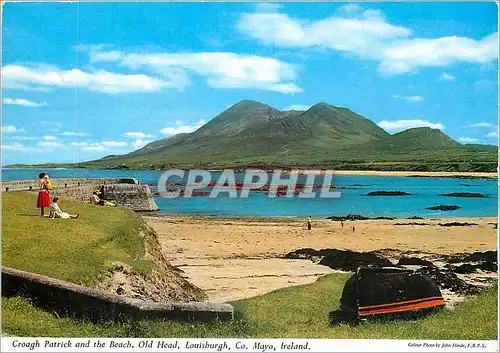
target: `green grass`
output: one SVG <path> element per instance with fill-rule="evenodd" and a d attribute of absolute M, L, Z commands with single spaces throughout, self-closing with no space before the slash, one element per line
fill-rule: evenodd
<path fill-rule="evenodd" d="M 39 211 L 36 207 L 36 195 L 16 192 L 2 193 L 3 200 L 2 215 L 2 259 L 5 266 L 45 275 L 79 284 L 89 285 L 98 279 L 100 273 L 106 270 L 110 262 L 118 261 L 128 264 L 142 273 L 150 271 L 151 265 L 141 258 L 145 251 L 145 239 L 141 231 L 144 226 L 143 220 L 132 211 L 120 208 L 105 208 L 79 202 L 62 199 L 60 206 L 64 211 L 81 214 L 79 219 L 51 219 L 39 216 Z"/>
<path fill-rule="evenodd" d="M 286 288 L 261 296 L 232 303 L 236 312 L 236 319 L 231 323 L 202 324 L 149 321 L 145 320 L 123 324 L 109 324 L 95 325 L 90 323 L 64 318 L 57 318 L 49 313 L 33 307 L 24 299 L 18 298 L 2 299 L 3 329 L 7 334 L 23 336 L 88 337 L 200 337 L 319 338 L 349 338 L 432 339 L 497 339 L 497 290 L 496 286 L 457 306 L 454 311 L 444 310 L 426 318 L 412 321 L 366 322 L 358 326 L 341 325 L 331 328 L 328 323 L 328 312 L 337 308 L 344 283 L 348 276 L 343 274 L 331 274 L 310 285 Z"/>

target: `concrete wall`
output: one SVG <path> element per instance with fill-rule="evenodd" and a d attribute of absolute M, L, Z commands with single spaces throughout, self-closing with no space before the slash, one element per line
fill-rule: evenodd
<path fill-rule="evenodd" d="M 202 302 L 182 303 L 167 303 L 163 304 L 138 300 L 120 296 L 40 275 L 5 267 L 2 267 L 2 297 L 20 296 L 28 298 L 33 304 L 51 311 L 55 311 L 58 315 L 90 320 L 94 322 L 116 322 L 147 318 L 152 319 L 186 321 L 212 322 L 233 320 L 233 307 L 228 304 L 222 304 Z"/>
<path fill-rule="evenodd" d="M 94 179 L 72 178 L 61 178 L 59 179 L 52 179 L 54 188 L 50 190 L 51 196 L 57 196 L 63 198 L 69 198 L 74 200 L 87 202 L 94 191 L 104 185 L 104 192 L 103 199 L 116 202 L 118 206 L 130 208 L 135 211 L 146 212 L 157 211 L 158 208 L 153 198 L 148 185 L 134 184 L 122 184 L 117 182 L 117 179 Z M 31 186 L 33 192 L 38 192 L 39 188 L 37 180 L 29 181 L 15 181 L 2 183 L 2 190 L 10 192 L 15 191 L 29 191 Z"/>

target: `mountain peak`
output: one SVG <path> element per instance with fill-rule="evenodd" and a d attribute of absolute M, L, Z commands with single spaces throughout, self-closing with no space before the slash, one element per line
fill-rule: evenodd
<path fill-rule="evenodd" d="M 260 125 L 279 118 L 281 113 L 276 109 L 260 102 L 245 99 L 233 105 L 221 113 L 194 133 L 194 136 L 200 137 L 212 135 L 217 136 L 234 136 L 246 129 L 255 125 Z"/>
<path fill-rule="evenodd" d="M 414 144 L 424 147 L 431 147 L 435 148 L 448 147 L 456 147 L 462 145 L 454 140 L 439 129 L 428 127 L 415 127 L 402 131 L 391 136 L 394 139 L 400 140 L 404 140 L 408 143 L 410 140 Z"/>
<path fill-rule="evenodd" d="M 229 108 L 247 108 L 260 107 L 264 107 L 273 108 L 268 105 L 257 101 L 246 99 L 244 99 L 233 105 Z"/>

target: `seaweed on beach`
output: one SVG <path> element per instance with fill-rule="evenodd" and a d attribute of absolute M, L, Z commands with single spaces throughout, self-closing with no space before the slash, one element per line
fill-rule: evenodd
<path fill-rule="evenodd" d="M 440 269 L 433 267 L 423 267 L 415 271 L 416 272 L 427 276 L 434 280 L 437 284 L 441 290 L 446 289 L 450 290 L 458 294 L 467 295 L 473 295 L 479 293 L 481 289 L 476 286 L 472 285 L 461 279 L 452 271 L 447 269 Z"/>
<path fill-rule="evenodd" d="M 447 256 L 446 263 L 456 263 L 475 262 L 479 262 L 483 261 L 497 263 L 497 251 L 490 250 L 490 251 L 481 252 L 467 253 L 459 253 Z"/>
<path fill-rule="evenodd" d="M 410 222 L 406 223 L 396 223 L 393 225 L 400 226 L 412 225 L 421 226 L 427 226 L 430 224 L 424 223 L 413 222 Z"/>
<path fill-rule="evenodd" d="M 444 267 L 451 270 L 456 273 L 463 274 L 470 274 L 475 273 L 479 270 L 487 272 L 498 272 L 498 266 L 495 262 L 489 261 L 484 261 L 476 264 L 466 263 L 458 266 L 454 266 L 449 264 Z"/>
<path fill-rule="evenodd" d="M 401 266 L 409 266 L 407 265 L 414 266 L 418 266 L 435 267 L 435 265 L 431 262 L 430 261 L 415 257 L 403 257 L 399 259 L 398 265 Z"/>
<path fill-rule="evenodd" d="M 475 223 L 463 222 L 451 222 L 447 223 L 439 223 L 439 226 L 446 227 L 455 227 L 460 226 L 458 227 L 471 226 L 475 226 L 479 225 Z"/>

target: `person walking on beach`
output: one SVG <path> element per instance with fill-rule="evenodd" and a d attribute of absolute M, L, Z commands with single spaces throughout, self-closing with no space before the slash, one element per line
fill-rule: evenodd
<path fill-rule="evenodd" d="M 40 173 L 38 177 L 39 177 L 39 191 L 37 201 L 37 208 L 41 208 L 41 216 L 45 216 L 45 208 L 49 207 L 50 205 L 50 200 L 49 187 L 51 183 L 49 183 L 50 180 L 48 175 L 45 173 Z"/>
<path fill-rule="evenodd" d="M 353 234 L 355 231 L 355 226 L 353 224 L 352 228 Z"/>
<path fill-rule="evenodd" d="M 308 216 L 307 223 L 307 229 L 310 230 L 311 230 L 312 226 L 312 221 L 311 216 Z"/>
<path fill-rule="evenodd" d="M 344 226 L 344 221 L 342 220 L 340 220 L 341 224 L 341 228 L 345 227 Z"/>

